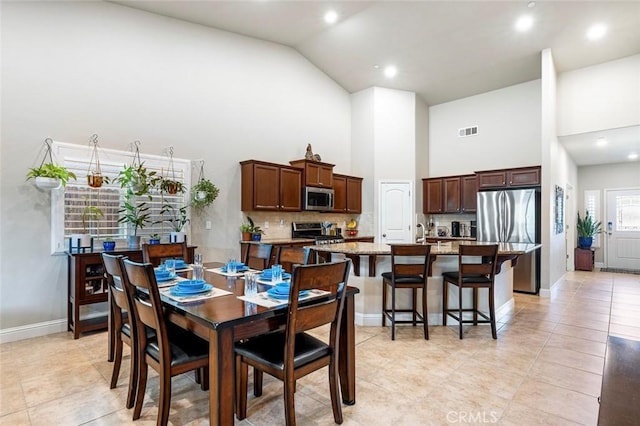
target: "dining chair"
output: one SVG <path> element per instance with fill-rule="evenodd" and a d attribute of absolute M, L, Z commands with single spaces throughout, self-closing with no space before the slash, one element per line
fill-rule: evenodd
<path fill-rule="evenodd" d="M 271 261 L 272 245 L 268 244 L 258 243 L 260 244 L 249 244 L 246 257 L 242 262 L 250 268 L 262 270 L 269 268 L 271 265 Z"/>
<path fill-rule="evenodd" d="M 387 318 L 391 323 L 391 339 L 395 341 L 395 324 L 411 324 L 415 327 L 419 323 L 423 324 L 424 338 L 429 339 L 427 303 L 427 288 L 429 259 L 431 246 L 427 244 L 391 244 L 391 271 L 382 273 L 383 284 L 382 293 L 382 326 L 385 327 Z M 397 303 L 396 289 L 412 289 L 411 308 L 396 308 Z M 422 292 L 422 312 L 417 311 L 417 292 L 420 288 Z M 412 320 L 400 320 L 395 317 L 399 313 L 411 313 Z M 387 295 L 389 286 L 391 293 L 391 307 L 388 307 Z"/>
<path fill-rule="evenodd" d="M 275 263 L 282 265 L 284 270 L 290 272 L 295 264 L 305 265 L 309 263 L 310 255 L 310 249 L 302 247 L 280 246 L 277 252 Z"/>
<path fill-rule="evenodd" d="M 138 263 L 120 258 L 121 268 L 124 272 L 123 277 L 124 287 L 128 293 L 136 329 L 135 336 L 139 338 L 137 347 L 139 364 L 137 383 L 138 387 L 133 416 L 133 421 L 140 417 L 145 393 L 149 365 L 158 372 L 160 386 L 157 425 L 167 425 L 171 400 L 171 377 L 190 371 L 200 369 L 202 381 L 201 389 L 208 390 L 208 380 L 209 350 L 207 342 L 189 331 L 168 325 L 166 322 L 152 263 Z M 145 325 L 155 331 L 156 337 L 149 339 L 144 331 Z"/>
<path fill-rule="evenodd" d="M 340 323 L 350 266 L 350 259 L 341 262 L 307 265 L 296 265 L 293 269 L 284 331 L 268 334 L 236 343 L 236 416 L 240 421 L 247 417 L 247 394 L 248 366 L 251 365 L 256 371 L 264 372 L 284 382 L 284 395 L 286 424 L 290 426 L 295 425 L 295 409 L 294 396 L 296 380 L 323 367 L 328 366 L 330 391 L 334 420 L 338 424 L 343 423 L 338 378 L 337 358 L 340 350 L 339 345 Z M 326 342 L 305 332 L 309 330 L 330 323 L 330 334 Z M 327 292 L 323 295 L 299 302 L 299 296 L 301 291 L 315 291 L 316 288 Z M 261 379 L 258 384 L 254 384 L 254 394 L 260 394 L 262 390 L 255 387 L 261 384 Z"/>
<path fill-rule="evenodd" d="M 494 287 L 497 264 L 498 244 L 477 245 L 459 244 L 458 271 L 445 272 L 442 274 L 444 283 L 443 294 L 443 325 L 447 326 L 447 317 L 450 316 L 459 322 L 459 338 L 463 339 L 463 324 L 491 323 L 492 339 L 497 339 L 495 312 Z M 489 316 L 478 310 L 478 292 L 479 288 L 486 288 L 488 292 L 488 300 Z M 457 285 L 458 289 L 458 307 L 449 309 L 448 304 L 448 290 L 449 284 Z M 463 308 L 463 290 L 467 288 L 473 289 L 473 308 Z M 464 320 L 463 316 L 463 312 L 473 312 L 473 319 Z M 485 320 L 477 320 L 479 315 Z M 478 264 L 478 257 L 482 258 Z"/>
<path fill-rule="evenodd" d="M 150 244 L 142 244 L 143 262 L 150 263 L 154 266 L 157 266 L 163 263 L 164 259 L 171 258 L 181 258 L 188 263 L 192 262 L 189 258 L 186 241 L 181 243 Z"/>
<path fill-rule="evenodd" d="M 123 354 L 123 342 L 131 347 L 131 357 L 128 389 L 126 403 L 126 408 L 132 408 L 134 405 L 137 387 L 137 352 L 135 348 L 135 341 L 132 336 L 132 329 L 133 315 L 130 314 L 129 300 L 122 283 L 122 271 L 120 263 L 121 256 L 102 253 L 102 260 L 109 291 L 109 315 L 108 338 L 114 354 L 109 354 L 114 363 L 111 377 L 110 388 L 114 389 L 117 385 Z"/>

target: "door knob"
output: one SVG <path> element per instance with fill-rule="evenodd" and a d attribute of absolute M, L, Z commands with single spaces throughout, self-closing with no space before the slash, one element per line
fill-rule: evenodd
<path fill-rule="evenodd" d="M 386 234 L 382 234 L 382 237 L 385 238 L 386 238 Z"/>

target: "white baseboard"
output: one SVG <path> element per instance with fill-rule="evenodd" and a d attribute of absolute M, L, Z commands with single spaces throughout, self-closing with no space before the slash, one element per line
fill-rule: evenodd
<path fill-rule="evenodd" d="M 67 319 L 61 319 L 59 320 L 55 320 L 32 324 L 0 330 L 0 344 L 22 340 L 67 331 Z"/>

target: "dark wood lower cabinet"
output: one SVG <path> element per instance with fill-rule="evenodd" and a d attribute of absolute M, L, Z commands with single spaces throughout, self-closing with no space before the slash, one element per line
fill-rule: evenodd
<path fill-rule="evenodd" d="M 589 271 L 593 271 L 594 267 L 594 250 L 590 249 L 575 248 L 574 255 L 574 262 L 575 270 Z"/>

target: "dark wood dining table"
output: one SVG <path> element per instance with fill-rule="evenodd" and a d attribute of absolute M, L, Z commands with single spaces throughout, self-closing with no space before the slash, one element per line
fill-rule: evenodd
<path fill-rule="evenodd" d="M 205 263 L 205 280 L 216 287 L 233 293 L 195 302 L 181 303 L 162 295 L 168 320 L 188 330 L 209 341 L 210 407 L 210 425 L 234 425 L 234 367 L 235 361 L 234 342 L 284 328 L 285 324 L 286 305 L 270 308 L 264 307 L 238 299 L 244 293 L 244 279 L 240 277 L 229 277 L 206 270 L 223 266 L 223 263 Z M 339 349 L 339 370 L 342 401 L 349 406 L 355 404 L 355 321 L 354 295 L 360 292 L 357 288 L 348 286 L 341 323 Z"/>

